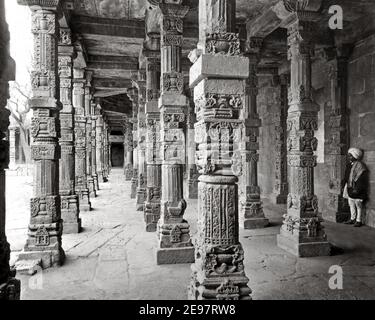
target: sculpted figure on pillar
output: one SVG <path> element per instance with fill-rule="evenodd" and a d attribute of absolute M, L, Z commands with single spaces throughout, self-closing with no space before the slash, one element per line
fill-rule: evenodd
<path fill-rule="evenodd" d="M 195 251 L 195 263 L 192 267 L 192 277 L 188 298 L 200 300 L 206 299 L 229 300 L 250 299 L 251 290 L 247 285 L 248 281 L 244 269 L 244 253 L 239 238 L 238 195 L 238 177 L 243 171 L 241 142 L 245 140 L 244 133 L 245 122 L 243 116 L 245 110 L 246 80 L 249 76 L 249 59 L 241 55 L 239 35 L 235 31 L 235 0 L 205 0 L 200 2 L 200 17 L 206 29 L 200 31 L 200 43 L 197 51 L 189 56 L 194 64 L 190 71 L 190 85 L 194 90 L 195 112 L 197 116 L 195 127 L 195 140 L 198 145 L 196 156 L 196 162 L 200 175 L 198 189 L 198 232 Z"/>
<path fill-rule="evenodd" d="M 62 108 L 58 83 L 58 41 L 60 34 L 57 15 L 58 1 L 19 0 L 20 4 L 29 5 L 32 12 L 32 30 L 34 41 L 33 69 L 31 73 L 32 95 L 30 102 L 33 113 L 31 134 L 33 139 L 31 153 L 34 165 L 34 190 L 30 205 L 31 213 L 27 242 L 18 259 L 17 268 L 26 269 L 31 265 L 39 264 L 44 268 L 60 265 L 63 263 L 65 255 L 61 245 L 61 236 L 63 228 L 61 216 L 61 208 L 59 192 L 59 168 L 60 150 L 58 142 L 60 135 L 60 124 L 59 114 Z"/>
<path fill-rule="evenodd" d="M 291 63 L 291 83 L 287 124 L 288 134 L 287 142 L 288 158 L 288 171 L 290 189 L 287 201 L 287 212 L 284 216 L 284 222 L 277 240 L 278 246 L 295 255 L 303 257 L 326 255 L 330 255 L 330 246 L 323 228 L 318 206 L 318 199 L 314 192 L 314 168 L 317 163 L 314 153 L 317 149 L 318 141 L 314 134 L 318 127 L 318 115 L 319 107 L 312 99 L 311 70 L 311 59 L 314 54 L 314 32 L 316 28 L 314 21 L 319 15 L 314 11 L 305 11 L 309 1 L 302 2 L 288 1 L 286 2 L 298 5 L 298 9 L 288 7 L 294 14 L 294 19 L 288 26 L 288 57 Z"/>
<path fill-rule="evenodd" d="M 9 95 L 9 87 L 8 82 L 15 80 L 15 64 L 9 53 L 9 42 L 10 38 L 9 34 L 8 27 L 5 21 L 5 14 L 4 1 L 0 0 L 0 56 L 3 57 L 2 66 L 0 69 L 0 300 L 20 300 L 20 281 L 15 279 L 16 271 L 9 266 L 10 254 L 10 246 L 7 240 L 5 229 L 6 215 L 6 176 L 5 169 L 9 169 L 9 142 L 5 140 L 7 131 L 10 123 L 9 122 L 10 111 L 5 109 Z"/>
<path fill-rule="evenodd" d="M 185 162 L 185 140 L 184 129 L 186 121 L 186 115 L 189 103 L 187 97 L 183 94 L 184 86 L 184 78 L 181 67 L 181 59 L 183 36 L 183 20 L 190 8 L 182 5 L 182 0 L 163 0 L 159 5 L 161 12 L 161 93 L 159 104 L 161 121 L 160 134 L 161 142 L 162 176 L 161 214 L 158 226 L 159 247 L 157 251 L 157 264 L 182 263 L 194 262 L 194 249 L 190 236 L 190 224 L 183 218 L 187 205 L 183 195 L 183 166 Z"/>

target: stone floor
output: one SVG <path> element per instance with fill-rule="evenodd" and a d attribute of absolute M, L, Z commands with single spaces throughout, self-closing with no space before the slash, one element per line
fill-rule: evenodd
<path fill-rule="evenodd" d="M 102 184 L 97 198 L 92 199 L 93 211 L 81 214 L 84 229 L 79 235 L 63 235 L 63 246 L 66 253 L 66 262 L 62 267 L 40 271 L 35 276 L 18 275 L 22 282 L 22 299 L 158 299 L 166 300 L 187 299 L 187 285 L 190 279 L 190 264 L 156 266 L 156 255 L 157 239 L 155 233 L 146 233 L 144 229 L 143 213 L 135 211 L 135 201 L 130 198 L 130 182 L 125 182 L 121 169 L 113 169 L 108 183 Z M 265 199 L 265 211 L 271 222 L 271 226 L 265 229 L 252 231 L 240 229 L 241 241 L 244 247 L 246 272 L 250 279 L 249 284 L 253 291 L 252 299 L 375 299 L 375 230 L 368 227 L 356 228 L 342 224 L 325 223 L 327 233 L 330 241 L 335 248 L 333 257 L 297 258 L 276 247 L 276 238 L 281 222 L 282 208 L 270 204 Z M 7 183 L 7 228 L 8 240 L 11 244 L 13 262 L 25 242 L 29 213 L 29 201 L 32 191 L 32 177 L 18 176 L 9 172 Z M 328 272 L 331 265 L 340 265 L 343 269 L 343 290 L 329 290 L 328 281 L 331 276 Z M 189 200 L 186 217 L 191 225 L 191 231 L 194 236 L 196 229 L 197 202 Z"/>

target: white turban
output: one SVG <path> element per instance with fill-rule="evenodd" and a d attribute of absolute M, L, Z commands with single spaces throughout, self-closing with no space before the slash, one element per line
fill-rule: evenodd
<path fill-rule="evenodd" d="M 362 158 L 363 155 L 363 151 L 357 148 L 351 148 L 348 150 L 348 154 L 351 154 L 354 158 L 358 160 Z"/>

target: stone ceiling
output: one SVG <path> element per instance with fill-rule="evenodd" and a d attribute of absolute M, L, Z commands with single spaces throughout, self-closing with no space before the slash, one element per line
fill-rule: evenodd
<path fill-rule="evenodd" d="M 118 104 L 113 101 L 117 100 L 124 102 L 123 96 L 132 85 L 131 74 L 138 69 L 139 56 L 146 36 L 146 30 L 155 32 L 159 32 L 158 22 L 160 15 L 159 9 L 151 4 L 159 0 L 135 0 L 65 0 L 63 4 L 66 18 L 65 23 L 71 27 L 76 39 L 81 41 L 82 53 L 87 63 L 86 67 L 94 72 L 93 85 L 95 92 L 95 97 L 113 97 L 105 103 L 108 109 L 111 100 L 117 109 L 111 111 L 129 114 L 131 113 L 130 103 Z M 280 24 L 276 17 L 275 13 L 282 0 L 237 0 L 237 18 L 239 23 L 246 24 L 248 30 L 257 32 L 261 29 L 265 31 L 266 38 L 264 43 L 262 66 L 277 68 L 281 63 L 286 61 L 286 30 L 280 28 Z M 328 28 L 328 7 L 333 4 L 339 4 L 344 8 L 344 20 L 351 24 L 351 28 L 354 38 L 358 36 L 359 29 L 354 27 L 364 16 L 375 15 L 374 0 L 323 0 L 321 20 L 322 34 L 330 35 Z M 184 4 L 189 5 L 190 10 L 184 21 L 183 70 L 188 73 L 190 65 L 186 55 L 196 46 L 198 37 L 198 0 L 185 0 Z M 341 33 L 337 35 L 346 41 L 351 41 L 349 35 Z M 322 45 L 332 40 L 322 36 Z"/>

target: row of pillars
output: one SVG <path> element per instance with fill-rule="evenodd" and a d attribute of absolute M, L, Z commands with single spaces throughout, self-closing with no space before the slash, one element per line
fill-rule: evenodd
<path fill-rule="evenodd" d="M 236 31 L 235 0 L 201 0 L 199 9 L 200 23 L 200 35 L 198 47 L 189 55 L 193 65 L 190 71 L 189 83 L 194 103 L 194 114 L 188 110 L 191 102 L 185 93 L 181 62 L 183 35 L 183 19 L 189 10 L 180 0 L 170 1 L 166 0 L 159 4 L 162 14 L 160 35 L 149 34 L 145 46 L 146 68 L 133 76 L 134 89 L 128 91 L 133 103 L 133 114 L 126 131 L 127 150 L 125 174 L 132 184 L 132 196 L 136 198 L 137 209 L 143 211 L 148 231 L 157 231 L 159 241 L 156 260 L 159 264 L 193 262 L 189 299 L 250 299 L 251 292 L 244 269 L 244 253 L 239 238 L 239 210 L 243 211 L 245 228 L 262 227 L 268 224 L 263 212 L 257 173 L 260 121 L 257 109 L 257 69 L 261 39 L 249 38 L 245 50 Z M 45 1 L 22 0 L 32 8 L 35 49 L 31 106 L 34 111 L 32 156 L 35 167 L 35 187 L 32 202 L 28 241 L 19 259 L 41 259 L 44 267 L 61 264 L 64 254 L 61 243 L 63 209 L 73 208 L 73 222 L 79 224 L 76 203 L 82 208 L 90 208 L 90 196 L 94 194 L 97 186 L 96 178 L 107 177 L 109 168 L 108 141 L 104 123 L 90 103 L 89 76 L 79 69 L 72 70 L 73 51 L 69 43 L 69 32 L 60 32 L 56 17 L 57 7 L 46 7 Z M 315 150 L 318 142 L 316 138 L 318 106 L 312 101 L 311 64 L 314 46 L 312 34 L 317 14 L 307 8 L 288 6 L 293 15 L 287 27 L 291 71 L 289 100 L 286 118 L 288 134 L 286 142 L 279 143 L 287 155 L 287 183 L 287 211 L 277 242 L 280 247 L 298 256 L 329 255 L 330 249 L 318 212 L 318 200 L 314 192 L 314 168 L 316 164 Z M 195 246 L 191 241 L 188 222 L 183 217 L 188 204 L 184 199 L 183 175 L 186 155 L 186 123 L 195 130 L 195 167 L 188 165 L 189 178 L 199 176 L 196 194 L 198 198 L 198 231 Z M 343 100 L 337 99 L 332 113 L 344 121 Z M 334 95 L 340 95 L 339 81 L 335 86 Z M 243 191 L 244 198 L 239 201 L 239 186 Z M 69 103 L 69 92 L 73 92 L 73 104 Z M 65 61 L 57 64 L 57 56 Z M 102 137 L 93 140 L 92 135 Z M 196 183 L 191 179 L 189 185 Z"/>

